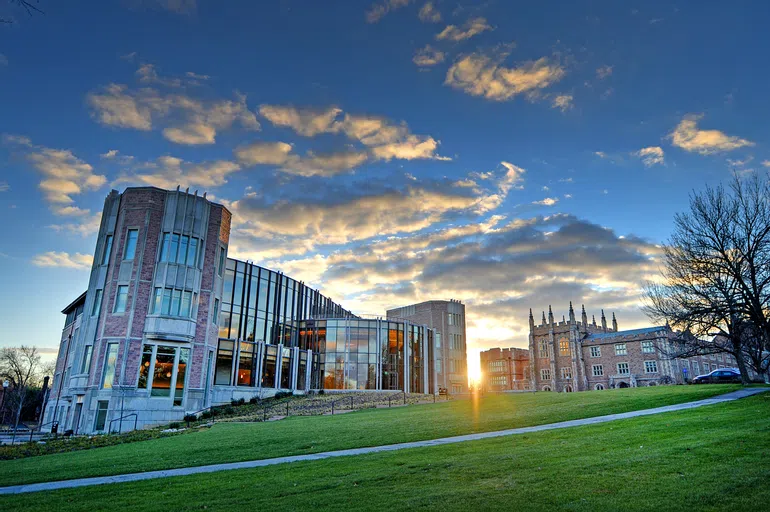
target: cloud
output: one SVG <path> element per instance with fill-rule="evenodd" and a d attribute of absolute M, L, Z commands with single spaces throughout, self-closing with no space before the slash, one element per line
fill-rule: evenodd
<path fill-rule="evenodd" d="M 646 167 L 650 167 L 654 165 L 664 165 L 664 152 L 662 148 L 655 146 L 646 147 L 634 153 L 637 156 L 642 159 L 643 162 Z"/>
<path fill-rule="evenodd" d="M 299 109 L 289 106 L 267 105 L 261 105 L 259 108 L 259 113 L 274 125 L 282 127 L 288 127 L 292 129 L 300 135 L 311 137 L 320 134 L 334 132 L 337 119 L 342 110 L 333 106 L 322 110 L 310 109 Z"/>
<path fill-rule="evenodd" d="M 119 151 L 115 149 L 112 149 L 103 154 L 100 154 L 100 157 L 104 159 L 112 159 L 116 157 L 118 155 Z"/>
<path fill-rule="evenodd" d="M 183 188 L 192 187 L 214 188 L 225 184 L 229 175 L 241 169 L 240 165 L 234 162 L 222 160 L 198 163 L 188 162 L 176 157 L 168 156 L 162 156 L 154 162 L 146 163 L 136 166 L 144 172 L 135 172 L 125 173 L 115 180 L 114 185 L 128 184 L 135 185 L 147 185 L 167 189 L 172 189 L 178 185 Z"/>
<path fill-rule="evenodd" d="M 609 157 L 605 152 L 601 151 L 595 151 L 594 154 L 599 157 L 603 159 L 609 158 Z"/>
<path fill-rule="evenodd" d="M 565 70 L 557 63 L 544 57 L 534 61 L 526 62 L 517 67 L 508 68 L 502 65 L 502 61 L 507 57 L 507 51 L 493 56 L 477 53 L 466 55 L 458 59 L 449 69 L 446 76 L 445 84 L 474 96 L 481 96 L 487 99 L 497 101 L 507 101 L 520 94 L 527 93 L 532 98 L 536 97 L 539 91 L 561 80 L 565 74 Z"/>
<path fill-rule="evenodd" d="M 413 62 L 420 67 L 433 66 L 442 62 L 445 60 L 445 53 L 434 48 L 427 44 L 424 48 L 418 50 L 413 58 Z"/>
<path fill-rule="evenodd" d="M 71 207 L 74 202 L 73 196 L 89 190 L 96 190 L 103 186 L 107 181 L 104 175 L 95 174 L 91 165 L 78 158 L 69 150 L 55 149 L 33 144 L 29 138 L 19 136 L 5 135 L 2 140 L 7 144 L 14 146 L 25 153 L 25 157 L 38 171 L 43 177 L 39 185 L 52 209 L 56 214 L 69 215 L 75 213 L 79 215 L 88 211 Z"/>
<path fill-rule="evenodd" d="M 372 4 L 366 13 L 366 19 L 368 23 L 375 23 L 384 17 L 387 13 L 401 8 L 409 4 L 411 0 L 385 0 L 380 3 Z"/>
<path fill-rule="evenodd" d="M 236 159 L 246 165 L 273 165 L 278 166 L 284 164 L 289 159 L 292 148 L 291 144 L 280 142 L 259 142 L 240 147 L 235 150 Z"/>
<path fill-rule="evenodd" d="M 596 69 L 596 73 L 598 80 L 602 80 L 612 75 L 613 71 L 613 66 L 605 65 Z"/>
<path fill-rule="evenodd" d="M 552 206 L 556 204 L 559 200 L 558 198 L 547 197 L 543 199 L 538 201 L 534 201 L 532 204 L 536 205 L 547 206 Z"/>
<path fill-rule="evenodd" d="M 564 112 L 572 108 L 573 106 L 573 95 L 569 94 L 562 94 L 554 97 L 552 101 L 552 107 L 557 108 Z"/>
<path fill-rule="evenodd" d="M 349 151 L 321 154 L 309 152 L 303 157 L 291 152 L 294 148 L 290 144 L 282 142 L 257 142 L 235 148 L 236 159 L 245 166 L 268 165 L 276 167 L 284 173 L 302 176 L 331 176 L 352 170 L 366 162 L 368 156 L 367 152 Z"/>
<path fill-rule="evenodd" d="M 689 152 L 696 152 L 702 155 L 707 155 L 734 150 L 742 147 L 755 146 L 754 142 L 734 136 L 729 136 L 718 130 L 700 130 L 697 125 L 698 121 L 704 116 L 691 114 L 684 117 L 683 119 L 669 136 L 674 145 Z"/>
<path fill-rule="evenodd" d="M 488 24 L 486 19 L 482 17 L 478 17 L 476 18 L 470 19 L 460 27 L 453 25 L 449 25 L 443 29 L 440 33 L 435 36 L 435 40 L 446 40 L 456 42 L 462 41 L 468 39 L 485 31 L 492 30 L 494 29 Z"/>
<path fill-rule="evenodd" d="M 101 212 L 97 212 L 99 213 L 82 215 L 78 216 L 71 222 L 49 225 L 48 228 L 60 233 L 65 233 L 77 235 L 83 237 L 91 236 L 99 231 L 101 219 Z"/>
<path fill-rule="evenodd" d="M 0 192 L 6 192 L 10 190 L 10 185 L 5 181 L 0 181 Z"/>
<path fill-rule="evenodd" d="M 424 22 L 436 23 L 441 21 L 442 17 L 440 12 L 436 9 L 432 1 L 427 1 L 420 10 L 418 14 L 419 19 Z"/>
<path fill-rule="evenodd" d="M 245 96 L 237 93 L 234 100 L 200 101 L 185 95 L 176 93 L 163 93 L 158 90 L 147 87 L 133 90 L 124 85 L 110 84 L 98 92 L 92 92 L 87 97 L 87 101 L 92 110 L 92 116 L 100 123 L 109 126 L 147 131 L 151 130 L 156 122 L 160 121 L 170 124 L 163 131 L 164 137 L 173 142 L 186 145 L 213 144 L 219 130 L 227 129 L 238 123 L 243 129 L 257 131 L 260 127 L 255 114 L 248 109 Z"/>
<path fill-rule="evenodd" d="M 32 260 L 32 264 L 41 267 L 48 267 L 67 268 L 81 270 L 90 270 L 94 259 L 91 255 L 76 253 L 71 255 L 66 252 L 49 251 L 35 256 Z"/>
<path fill-rule="evenodd" d="M 348 138 L 365 146 L 374 159 L 387 161 L 393 159 L 448 159 L 435 154 L 440 142 L 431 137 L 412 134 L 405 123 L 395 124 L 386 118 L 368 115 L 351 115 L 334 106 L 323 109 L 301 108 L 291 106 L 261 105 L 259 113 L 276 126 L 292 128 L 298 134 L 310 137 L 325 133 L 343 134 Z M 353 153 L 361 153 L 358 149 Z"/>

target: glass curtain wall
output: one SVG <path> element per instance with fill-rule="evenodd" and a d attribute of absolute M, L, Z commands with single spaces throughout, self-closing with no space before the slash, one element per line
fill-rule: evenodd
<path fill-rule="evenodd" d="M 256 386 L 290 388 L 300 375 L 300 369 L 295 376 L 291 373 L 293 352 L 287 348 L 298 346 L 299 322 L 307 318 L 344 317 L 353 316 L 350 312 L 302 283 L 279 273 L 242 261 L 227 258 L 225 266 L 223 293 L 217 320 L 220 341 L 217 353 L 215 385 Z M 263 352 L 262 375 L 257 375 L 259 368 L 259 348 L 263 343 L 265 347 Z M 308 369 L 307 354 L 299 357 L 305 373 Z M 278 366 L 283 370 L 287 364 L 288 372 L 281 371 L 281 382 L 275 383 Z M 280 352 L 270 347 L 281 344 L 287 350 Z M 304 390 L 304 376 L 296 387 Z"/>

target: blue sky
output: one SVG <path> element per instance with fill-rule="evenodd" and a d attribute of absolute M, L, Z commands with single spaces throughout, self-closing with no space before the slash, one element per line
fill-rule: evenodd
<path fill-rule="evenodd" d="M 1 1 L 0 18 L 15 18 L 14 25 L 0 25 L 0 278 L 3 283 L 0 345 L 34 344 L 54 350 L 64 320 L 59 310 L 85 289 L 101 204 L 109 189 L 144 184 L 204 191 L 235 212 L 231 253 L 304 279 L 358 312 L 382 313 L 384 308 L 432 298 L 459 298 L 468 304 L 468 342 L 471 367 L 480 348 L 525 344 L 528 307 L 538 313 L 552 303 L 559 318 L 570 301 L 585 303 L 589 314 L 615 310 L 622 329 L 647 322 L 639 310 L 639 286 L 656 275 L 661 243 L 669 236 L 674 212 L 685 210 L 690 190 L 729 179 L 731 173 L 765 172 L 768 165 L 768 70 L 760 58 L 768 52 L 768 7 L 762 2 L 728 5 L 723 2 L 559 2 L 524 5 L 501 1 L 475 2 L 384 0 L 377 2 L 212 2 L 200 0 L 133 0 L 66 5 L 42 0 L 43 15 L 29 16 Z"/>

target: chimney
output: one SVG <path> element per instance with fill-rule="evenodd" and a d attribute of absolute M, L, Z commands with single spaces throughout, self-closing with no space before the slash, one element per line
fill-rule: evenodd
<path fill-rule="evenodd" d="M 614 311 L 612 314 L 612 323 L 613 329 L 616 333 L 618 330 L 618 326 L 617 322 Z"/>

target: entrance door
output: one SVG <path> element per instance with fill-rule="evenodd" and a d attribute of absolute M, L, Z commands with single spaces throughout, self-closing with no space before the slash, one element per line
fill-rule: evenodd
<path fill-rule="evenodd" d="M 75 408 L 72 427 L 74 434 L 78 434 L 79 424 L 82 408 L 82 403 L 76 403 Z"/>

